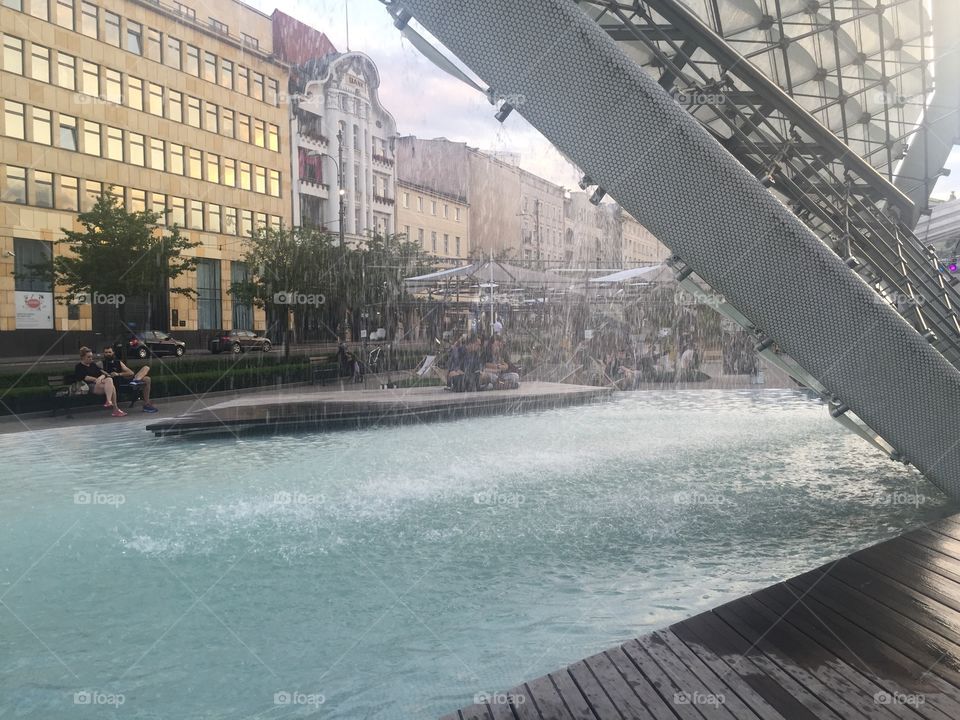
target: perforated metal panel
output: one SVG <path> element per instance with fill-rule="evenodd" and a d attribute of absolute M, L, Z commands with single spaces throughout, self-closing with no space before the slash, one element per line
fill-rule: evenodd
<path fill-rule="evenodd" d="M 570 0 L 402 0 L 414 17 L 500 95 L 524 98 L 517 110 L 691 267 L 937 485 L 957 499 L 960 492 L 960 374 L 752 176 Z"/>

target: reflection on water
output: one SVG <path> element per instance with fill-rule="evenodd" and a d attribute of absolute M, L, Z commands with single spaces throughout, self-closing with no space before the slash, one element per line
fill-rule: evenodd
<path fill-rule="evenodd" d="M 474 692 L 501 690 L 643 631 L 658 627 L 940 516 L 951 509 L 940 493 L 912 471 L 880 457 L 829 419 L 825 408 L 797 393 L 782 391 L 623 394 L 615 402 L 525 415 L 316 435 L 209 441 L 156 440 L 140 429 L 81 428 L 2 437 L 0 597 L 0 696 L 17 717 L 239 718 L 256 715 L 395 718 L 433 717 L 472 700 Z M 121 697 L 124 705 L 93 703 Z"/>

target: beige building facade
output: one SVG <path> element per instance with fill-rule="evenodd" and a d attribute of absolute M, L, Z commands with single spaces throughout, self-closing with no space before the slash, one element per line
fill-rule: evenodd
<path fill-rule="evenodd" d="M 398 232 L 411 241 L 418 243 L 425 253 L 439 258 L 444 266 L 453 266 L 463 263 L 470 255 L 471 248 L 469 231 L 470 223 L 470 207 L 465 198 L 440 192 L 429 187 L 398 179 L 396 187 L 397 209 L 396 219 Z"/>
<path fill-rule="evenodd" d="M 194 9 L 178 3 L 107 0 L 5 0 L 0 7 L 0 39 L 3 45 L 0 105 L 0 354 L 28 354 L 66 343 L 65 351 L 94 336 L 94 312 L 90 304 L 66 305 L 53 301 L 53 288 L 12 276 L 27 264 L 63 250 L 55 244 L 63 228 L 77 227 L 76 213 L 89 207 L 99 194 L 112 188 L 129 210 L 151 209 L 165 214 L 167 225 L 178 224 L 189 239 L 202 243 L 194 250 L 201 267 L 177 281 L 198 291 L 196 299 L 172 295 L 155 326 L 197 343 L 216 328 L 263 328 L 262 312 L 234 303 L 227 289 L 246 272 L 240 263 L 245 237 L 256 227 L 291 223 L 289 121 L 281 93 L 286 90 L 287 66 L 274 58 L 272 18 L 234 0 L 209 0 Z M 23 351 L 8 352 L 12 342 Z"/>
<path fill-rule="evenodd" d="M 636 267 L 646 265 L 662 263 L 672 255 L 671 251 L 664 245 L 647 229 L 638 222 L 628 213 L 621 209 L 621 241 L 622 263 L 624 268 Z"/>

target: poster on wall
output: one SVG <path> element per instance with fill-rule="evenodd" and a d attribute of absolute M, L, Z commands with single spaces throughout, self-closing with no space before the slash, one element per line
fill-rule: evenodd
<path fill-rule="evenodd" d="M 54 329 L 54 324 L 53 314 L 54 300 L 53 292 L 15 291 L 16 323 L 16 329 Z"/>

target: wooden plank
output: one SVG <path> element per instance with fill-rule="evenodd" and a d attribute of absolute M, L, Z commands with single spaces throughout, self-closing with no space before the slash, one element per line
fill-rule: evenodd
<path fill-rule="evenodd" d="M 517 700 L 510 700 L 510 706 L 516 716 L 519 720 L 551 720 L 548 718 L 543 718 L 531 698 L 530 693 L 525 684 L 509 689 L 506 694 Z M 522 702 L 519 698 L 523 698 Z"/>
<path fill-rule="evenodd" d="M 813 720 L 825 717 L 837 717 L 827 706 L 784 673 L 767 661 L 757 657 L 760 653 L 752 653 L 749 644 L 712 612 L 707 612 L 671 627 L 672 631 L 699 655 L 702 654 L 690 643 L 698 643 L 716 654 L 772 707 L 783 716 L 792 720 Z"/>
<path fill-rule="evenodd" d="M 634 718 L 646 720 L 663 717 L 653 715 L 646 705 L 634 690 L 630 682 L 624 679 L 606 654 L 599 653 L 586 659 L 586 663 L 614 705 L 617 709 L 618 714 L 626 718 Z M 649 700 L 653 701 L 657 707 L 654 689 L 650 688 L 646 690 L 641 689 Z M 639 676 L 639 672 L 631 679 L 636 682 Z"/>
<path fill-rule="evenodd" d="M 955 560 L 939 553 L 933 552 L 921 545 L 911 542 L 905 541 L 886 548 L 868 548 L 851 556 L 856 559 L 871 558 L 878 558 L 888 564 L 901 563 L 917 566 L 938 574 L 950 581 L 960 585 L 960 560 Z"/>
<path fill-rule="evenodd" d="M 761 605 L 748 603 L 749 597 L 728 604 L 717 610 L 720 616 L 771 659 L 845 718 L 882 718 L 889 720 L 899 717 L 914 718 L 919 717 L 907 708 L 908 712 L 899 712 L 899 707 L 892 711 L 885 706 L 876 702 L 876 697 L 883 689 L 812 640 Z"/>
<path fill-rule="evenodd" d="M 872 553 L 858 553 L 848 560 L 853 563 L 861 564 L 874 572 L 882 575 L 898 585 L 910 590 L 914 594 L 921 594 L 956 611 L 960 611 L 960 584 L 947 578 L 920 565 L 908 562 L 890 562 L 891 553 L 885 552 L 885 561 Z"/>
<path fill-rule="evenodd" d="M 791 624 L 815 639 L 853 667 L 860 667 L 890 694 L 923 695 L 926 701 L 917 709 L 921 715 L 932 720 L 953 720 L 960 716 L 960 692 L 937 676 L 927 672 L 927 668 L 915 662 L 897 650 L 813 599 L 797 604 L 795 595 L 783 584 L 760 591 L 752 596 L 751 600 L 762 604 Z"/>
<path fill-rule="evenodd" d="M 568 667 L 567 670 L 598 718 L 604 720 L 620 718 L 622 716 L 591 670 L 584 661 L 580 661 Z"/>
<path fill-rule="evenodd" d="M 785 720 L 782 716 L 722 661 L 706 649 L 701 647 L 699 656 L 670 630 L 664 630 L 653 633 L 656 637 L 664 642 L 677 656 L 690 669 L 714 692 L 728 693 L 727 706 L 739 717 L 750 718 L 752 714 L 761 720 Z M 737 703 L 743 704 L 742 710 Z"/>
<path fill-rule="evenodd" d="M 569 711 L 575 720 L 598 720 L 586 699 L 567 670 L 563 670 L 553 673 L 549 676 Z"/>
<path fill-rule="evenodd" d="M 624 657 L 639 669 L 662 694 L 667 706 L 682 717 L 687 710 L 697 711 L 693 716 L 701 715 L 709 720 L 727 720 L 732 716 L 721 705 L 720 699 L 705 688 L 687 668 L 676 662 L 672 673 L 665 670 L 647 650 L 644 646 L 634 639 L 620 646 Z M 666 656 L 666 652 L 660 652 L 660 656 Z"/>
<path fill-rule="evenodd" d="M 527 690 L 526 703 L 534 702 L 543 720 L 573 720 L 573 717 L 567 709 L 562 699 L 547 675 L 526 683 Z"/>
<path fill-rule="evenodd" d="M 647 673 L 622 647 L 610 649 L 605 653 L 606 657 L 628 685 L 645 706 L 650 715 L 659 720 L 673 720 L 675 715 L 686 716 L 676 704 L 676 694 L 681 690 L 665 683 L 659 678 Z"/>
<path fill-rule="evenodd" d="M 958 648 L 911 619 L 892 611 L 872 598 L 829 576 L 821 576 L 816 584 L 808 578 L 797 578 L 787 582 L 795 592 L 817 600 L 822 604 L 832 608 L 845 618 L 865 629 L 880 640 L 888 643 L 918 663 L 925 666 L 951 684 L 960 687 L 960 664 L 956 655 Z"/>
<path fill-rule="evenodd" d="M 461 709 L 460 713 L 462 720 L 491 720 L 491 716 L 486 705 L 475 704 L 468 707 Z"/>
<path fill-rule="evenodd" d="M 505 702 L 506 703 L 496 703 L 488 704 L 487 707 L 493 720 L 515 720 L 515 716 L 510 704 Z"/>
<path fill-rule="evenodd" d="M 952 539 L 944 535 L 928 529 L 922 529 L 911 532 L 904 537 L 905 539 L 916 543 L 954 559 L 960 559 L 960 542 Z"/>

